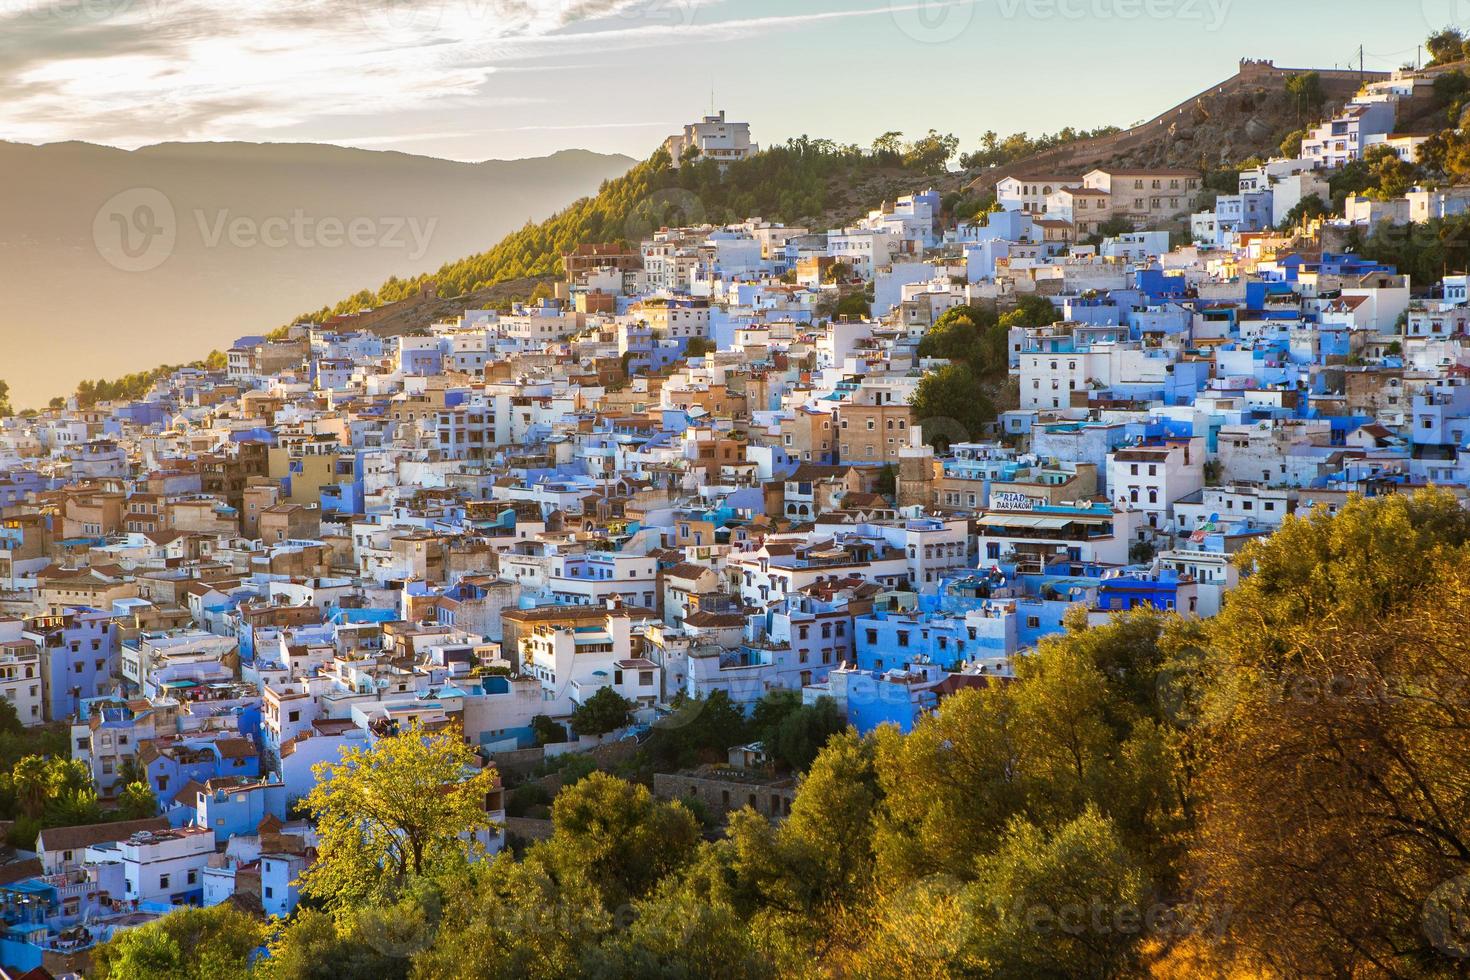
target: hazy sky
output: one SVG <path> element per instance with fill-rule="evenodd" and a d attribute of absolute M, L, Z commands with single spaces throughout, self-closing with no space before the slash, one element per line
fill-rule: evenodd
<path fill-rule="evenodd" d="M 33 142 L 78 139 L 127 147 L 168 140 L 322 141 L 471 160 L 532 156 L 572 146 L 646 156 L 663 137 L 709 108 L 711 96 L 735 118 L 751 121 L 757 141 L 770 144 L 801 133 L 864 144 L 884 130 L 955 132 L 969 148 L 983 132 L 1129 125 L 1232 73 L 1239 56 L 1272 58 L 1281 66 L 1327 67 L 1355 60 L 1361 42 L 1369 68 L 1390 69 L 1415 58 L 1415 47 L 1433 26 L 1470 21 L 1470 0 L 0 0 L 0 138 Z"/>

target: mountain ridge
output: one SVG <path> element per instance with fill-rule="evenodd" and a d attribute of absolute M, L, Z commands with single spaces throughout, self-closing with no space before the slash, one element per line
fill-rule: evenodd
<path fill-rule="evenodd" d="M 237 336 L 259 332 L 330 295 L 351 293 L 393 275 L 424 273 L 551 213 L 629 169 L 631 157 L 572 149 L 542 157 L 464 162 L 384 150 L 304 143 L 161 143 L 129 150 L 81 141 L 34 144 L 0 141 L 0 214 L 0 275 L 8 300 L 0 316 L 0 342 L 7 351 L 3 373 L 19 405 L 36 405 L 85 378 L 112 377 L 180 360 L 178 352 L 225 347 Z M 165 258 L 150 269 L 119 268 L 104 248 L 132 216 L 137 200 L 156 201 L 161 194 L 175 237 Z M 371 229 L 363 240 L 346 241 L 339 230 L 357 224 Z M 285 228 L 286 240 L 270 237 Z"/>

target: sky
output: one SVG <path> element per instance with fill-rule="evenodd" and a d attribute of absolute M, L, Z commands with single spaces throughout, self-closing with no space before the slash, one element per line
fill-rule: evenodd
<path fill-rule="evenodd" d="M 885 130 L 953 132 L 970 149 L 987 129 L 1004 133 L 1132 124 L 1232 74 L 1240 57 L 1267 58 L 1286 68 L 1356 64 L 1360 43 L 1368 69 L 1388 70 L 1415 59 L 1417 46 L 1433 27 L 1470 23 L 1470 0 L 0 0 L 0 139 L 37 143 L 82 140 L 129 148 L 165 141 L 230 140 L 332 143 L 465 160 L 535 156 L 574 147 L 646 157 L 662 139 L 715 106 L 752 125 L 754 139 L 768 145 L 802 134 L 865 145 Z"/>

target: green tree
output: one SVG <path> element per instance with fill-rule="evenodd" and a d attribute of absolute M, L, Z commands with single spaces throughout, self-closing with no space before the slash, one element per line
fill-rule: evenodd
<path fill-rule="evenodd" d="M 1368 149 L 1363 156 L 1364 162 L 1368 166 L 1374 186 L 1369 191 L 1379 199 L 1390 200 L 1403 196 L 1414 184 L 1417 176 L 1415 168 L 1401 159 L 1394 150 L 1386 146 L 1376 146 Z"/>
<path fill-rule="evenodd" d="M 750 733 L 754 739 L 767 742 L 774 740 L 781 723 L 789 716 L 800 709 L 803 704 L 802 692 L 788 688 L 775 688 L 762 696 L 752 707 L 749 722 Z"/>
<path fill-rule="evenodd" d="M 0 776 L 0 784 L 15 796 L 22 815 L 32 819 L 40 819 L 50 811 L 53 815 L 69 811 L 89 798 L 95 803 L 90 769 L 80 760 L 30 755 L 17 761 L 9 773 Z M 59 818 L 47 822 L 54 826 L 64 825 L 67 821 Z"/>
<path fill-rule="evenodd" d="M 0 418 L 8 417 L 14 414 L 14 411 L 10 401 L 9 384 L 3 380 L 0 380 Z"/>
<path fill-rule="evenodd" d="M 1466 95 L 1470 93 L 1470 77 L 1459 71 L 1452 71 L 1438 75 L 1433 81 L 1432 92 L 1435 103 L 1440 106 L 1449 109 L 1461 103 Z"/>
<path fill-rule="evenodd" d="M 567 732 L 565 727 L 543 714 L 535 716 L 532 720 L 531 727 L 538 746 L 567 742 Z"/>
<path fill-rule="evenodd" d="M 1281 223 L 1283 229 L 1301 227 L 1305 222 L 1322 218 L 1330 213 L 1328 206 L 1319 195 L 1313 194 L 1305 197 L 1285 214 Z"/>
<path fill-rule="evenodd" d="M 768 753 L 776 762 L 792 771 L 803 772 L 807 770 L 831 737 L 846 730 L 848 726 L 846 716 L 831 697 L 822 696 L 813 705 L 801 705 L 786 714 L 767 736 L 766 747 Z"/>
<path fill-rule="evenodd" d="M 706 697 L 690 698 L 681 693 L 672 701 L 672 711 L 653 725 L 647 751 L 660 769 L 682 769 L 704 762 L 717 762 L 725 759 L 730 748 L 747 740 L 750 732 L 742 709 L 733 702 L 726 691 L 716 689 Z"/>
<path fill-rule="evenodd" d="M 981 858 L 973 898 L 974 930 L 978 959 L 991 965 L 997 976 L 1101 977 L 1139 975 L 1138 958 L 1144 933 L 1148 887 L 1146 874 L 1124 846 L 1110 821 L 1089 805 L 1079 816 L 1050 833 L 1020 818 L 1010 823 L 997 852 Z"/>
<path fill-rule="evenodd" d="M 1279 150 L 1282 155 L 1290 159 L 1296 159 L 1300 157 L 1302 148 L 1302 142 L 1308 133 L 1305 129 L 1295 129 L 1280 142 Z"/>
<path fill-rule="evenodd" d="M 875 859 L 874 844 L 875 823 L 883 800 L 875 768 L 876 740 L 849 731 L 831 738 L 804 778 L 789 817 L 777 827 L 748 807 L 732 816 L 726 838 L 713 854 L 734 883 L 733 900 L 741 911 L 778 910 L 782 932 L 809 943 L 818 941 L 830 920 L 857 906 L 870 888 Z"/>
<path fill-rule="evenodd" d="M 1057 307 L 1049 300 L 1044 297 L 1028 294 L 1019 297 L 1016 309 L 1000 316 L 999 325 L 1007 330 L 1013 327 L 1035 327 L 1046 326 L 1056 322 L 1060 315 Z"/>
<path fill-rule="evenodd" d="M 442 879 L 443 907 L 435 928 L 410 945 L 413 976 L 426 980 L 475 977 L 490 980 L 512 980 L 579 976 L 596 945 L 614 926 L 613 917 L 603 908 L 601 897 L 576 867 L 568 867 L 560 877 L 543 859 L 543 844 L 534 845 L 523 862 L 504 852 L 493 861 L 480 862 Z M 282 978 L 299 975 L 283 971 Z"/>
<path fill-rule="evenodd" d="M 995 417 L 995 410 L 980 384 L 980 380 L 967 363 L 954 363 L 924 375 L 915 391 L 911 404 L 914 416 L 924 428 L 925 438 L 933 444 L 947 444 L 960 434 L 968 438 L 976 438 Z"/>
<path fill-rule="evenodd" d="M 553 835 L 534 849 L 534 860 L 544 865 L 560 882 L 573 878 L 586 882 L 600 898 L 602 906 L 610 912 L 632 900 L 648 895 L 663 878 L 692 859 L 699 840 L 699 825 L 691 812 L 681 804 L 656 801 L 647 788 L 598 772 L 561 791 L 552 806 Z"/>
<path fill-rule="evenodd" d="M 685 349 L 685 356 L 689 358 L 702 357 L 714 352 L 718 349 L 716 344 L 712 339 L 700 337 L 692 337 L 687 341 Z"/>
<path fill-rule="evenodd" d="M 905 148 L 903 161 L 905 166 L 925 174 L 938 175 L 947 172 L 949 162 L 959 147 L 959 139 L 951 134 L 943 134 L 931 129 L 927 135 L 915 141 Z"/>
<path fill-rule="evenodd" d="M 902 142 L 903 133 L 899 131 L 888 131 L 873 140 L 872 147 L 873 156 L 886 163 L 892 164 L 900 162 L 901 158 Z"/>
<path fill-rule="evenodd" d="M 24 734 L 25 728 L 18 716 L 14 703 L 6 699 L 0 698 L 0 735 L 18 737 Z"/>
<path fill-rule="evenodd" d="M 140 926 L 119 931 L 92 951 L 92 965 L 98 980 L 150 980 L 164 976 L 189 980 L 225 980 L 248 977 L 252 958 L 264 943 L 267 934 L 264 924 L 226 902 L 208 909 L 180 908 L 157 920 Z"/>
<path fill-rule="evenodd" d="M 1470 581 L 1463 571 L 1470 546 L 1470 517 L 1451 493 L 1438 490 L 1348 501 L 1335 516 L 1318 507 L 1306 518 L 1291 518 L 1268 540 L 1248 546 L 1238 560 L 1252 571 L 1207 629 L 1206 682 L 1200 687 L 1203 816 L 1190 863 L 1199 869 L 1196 890 L 1210 905 L 1232 907 L 1231 938 L 1287 976 L 1305 972 L 1418 976 L 1452 975 L 1464 892 L 1455 890 L 1470 871 L 1470 769 L 1460 753 L 1444 751 L 1470 734 L 1463 684 L 1470 662 Z"/>
<path fill-rule="evenodd" d="M 872 299 L 863 292 L 849 293 L 840 299 L 835 306 L 833 313 L 835 317 L 847 317 L 851 319 L 868 319 L 872 314 Z"/>
<path fill-rule="evenodd" d="M 1325 101 L 1326 96 L 1319 73 L 1312 71 L 1292 75 L 1286 82 L 1286 92 L 1296 100 L 1299 120 L 1303 111 L 1310 113 L 1317 113 Z"/>
<path fill-rule="evenodd" d="M 626 726 L 630 720 L 633 703 L 621 695 L 611 687 L 603 687 L 574 709 L 571 718 L 571 728 L 576 734 L 584 736 L 599 736 Z"/>
<path fill-rule="evenodd" d="M 409 881 L 437 865 L 474 856 L 481 849 L 473 834 L 490 826 L 485 804 L 498 783 L 493 769 L 484 767 L 455 728 L 430 733 L 416 724 L 401 733 L 380 739 L 373 747 L 349 749 L 337 763 L 323 762 L 314 767 L 317 782 L 304 801 L 315 822 L 319 841 L 319 858 L 302 876 L 302 894 L 336 908 L 395 893 Z"/>
<path fill-rule="evenodd" d="M 634 919 L 629 930 L 612 934 L 582 965 L 582 975 L 595 978 L 648 977 L 738 977 L 756 980 L 796 975 L 737 911 L 728 901 L 707 897 L 697 886 L 681 877 L 669 877 L 647 898 L 633 904 Z"/>
<path fill-rule="evenodd" d="M 1457 28 L 1450 26 L 1434 32 L 1426 39 L 1425 46 L 1431 57 L 1430 66 L 1454 62 L 1461 58 L 1465 40 L 1463 32 Z"/>
<path fill-rule="evenodd" d="M 120 819 L 131 820 L 149 818 L 157 815 L 158 807 L 157 802 L 147 782 L 132 782 L 125 785 L 118 797 L 117 806 Z"/>

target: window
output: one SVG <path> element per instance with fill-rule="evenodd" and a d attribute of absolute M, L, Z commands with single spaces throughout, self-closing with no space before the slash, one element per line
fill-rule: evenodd
<path fill-rule="evenodd" d="M 909 646 L 909 633 L 906 631 L 899 631 L 897 634 L 897 645 L 905 648 Z"/>
<path fill-rule="evenodd" d="M 1027 616 L 1027 629 L 1037 629 L 1040 625 L 1039 616 Z"/>
<path fill-rule="evenodd" d="M 166 874 L 161 874 L 159 878 L 159 889 L 166 889 L 170 887 L 170 875 Z"/>

